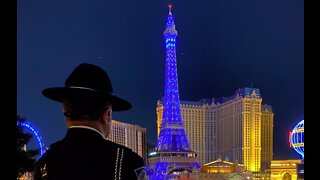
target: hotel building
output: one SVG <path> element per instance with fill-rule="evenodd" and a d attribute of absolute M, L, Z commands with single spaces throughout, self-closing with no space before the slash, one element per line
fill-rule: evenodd
<path fill-rule="evenodd" d="M 214 132 L 214 127 L 215 123 L 214 118 L 215 112 L 212 108 L 209 108 L 209 104 L 212 101 L 203 99 L 203 100 L 197 102 L 187 101 L 180 101 L 180 106 L 183 123 L 184 127 L 191 149 L 196 152 L 199 159 L 199 164 L 202 165 L 213 160 L 215 156 L 215 148 L 214 143 L 216 143 L 215 137 L 213 136 Z M 159 102 L 158 100 L 156 109 L 157 113 L 157 122 L 158 134 L 159 136 L 160 125 L 162 121 L 162 117 L 163 107 L 160 100 Z M 208 109 L 212 109 L 209 113 Z"/>
<path fill-rule="evenodd" d="M 129 148 L 143 158 L 146 163 L 147 160 L 147 154 L 146 133 L 146 128 L 143 128 L 137 125 L 130 124 L 112 120 L 112 131 L 107 139 L 115 143 L 125 146 Z"/>
<path fill-rule="evenodd" d="M 262 105 L 262 99 L 260 95 L 260 90 L 256 88 L 242 88 L 237 90 L 233 96 L 229 97 L 222 97 L 214 99 L 204 99 L 195 102 L 191 101 L 180 101 L 180 105 L 183 123 L 190 146 L 194 151 L 198 153 L 199 162 L 201 166 L 218 159 L 218 157 L 231 162 L 243 164 L 246 169 L 252 172 L 259 172 L 270 168 L 270 163 L 273 156 L 273 118 L 274 116 L 271 105 Z M 163 106 L 159 100 L 156 107 L 157 114 L 157 120 L 158 134 L 162 118 Z"/>
<path fill-rule="evenodd" d="M 274 114 L 270 105 L 262 105 L 261 118 L 261 172 L 263 172 L 267 169 L 270 169 L 270 165 L 272 160 L 273 160 L 273 130 L 274 122 L 273 124 Z"/>

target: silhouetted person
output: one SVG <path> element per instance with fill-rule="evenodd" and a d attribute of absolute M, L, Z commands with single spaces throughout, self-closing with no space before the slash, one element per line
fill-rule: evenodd
<path fill-rule="evenodd" d="M 114 95 L 111 82 L 106 72 L 100 67 L 90 64 L 83 63 L 76 67 L 66 80 L 64 87 L 60 87 L 48 88 L 43 90 L 43 95 L 51 99 L 62 103 L 68 129 L 65 137 L 61 140 L 52 144 L 49 150 L 47 150 L 37 163 L 34 175 L 35 180 L 45 179 L 52 180 L 121 180 L 131 180 L 136 179 L 140 176 L 139 172 L 144 172 L 144 163 L 142 158 L 131 150 L 125 147 L 112 142 L 105 139 L 110 133 L 112 125 L 112 111 L 121 111 L 131 109 L 131 104 L 125 100 Z"/>

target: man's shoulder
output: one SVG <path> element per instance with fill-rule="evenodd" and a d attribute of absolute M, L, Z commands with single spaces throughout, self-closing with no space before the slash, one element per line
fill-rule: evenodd
<path fill-rule="evenodd" d="M 112 142 L 108 140 L 106 140 L 106 148 L 107 146 L 110 150 L 111 146 L 114 150 L 114 151 L 118 151 L 116 152 L 120 154 L 119 155 L 123 154 L 124 156 L 129 158 L 133 161 L 143 161 L 143 158 L 140 156 L 135 152 L 131 149 L 125 146 Z"/>
<path fill-rule="evenodd" d="M 122 178 L 120 179 L 136 179 L 137 176 L 143 172 L 144 167 L 144 163 L 142 158 L 138 154 L 134 152 L 130 149 L 122 145 L 106 140 L 102 141 L 95 142 L 95 147 L 90 147 L 90 149 L 87 149 L 88 147 L 77 149 L 77 151 L 70 151 L 71 145 L 67 142 L 59 141 L 51 145 L 45 154 L 40 159 L 37 165 L 37 169 L 36 170 L 37 176 L 42 176 L 47 173 L 44 171 L 47 164 L 48 170 L 51 168 L 51 172 L 55 172 L 57 170 L 61 171 L 61 175 L 66 172 L 62 169 L 68 169 L 66 168 L 61 168 L 68 164 L 73 164 L 79 162 L 79 159 L 82 159 L 81 162 L 91 162 L 85 164 L 90 164 L 94 161 L 96 166 L 88 166 L 84 165 L 81 167 L 86 167 L 88 172 L 96 171 L 91 169 L 91 167 L 101 168 L 105 169 L 107 165 L 109 170 L 117 170 L 114 172 L 109 172 L 113 175 L 114 174 Z M 85 152 L 91 154 L 90 156 L 78 156 L 77 154 Z M 69 167 L 69 171 L 76 171 L 78 168 Z M 101 169 L 102 174 L 101 175 L 105 176 L 105 171 Z M 98 164 L 102 164 L 105 166 L 98 166 Z M 101 176 L 98 173 L 97 176 Z"/>
<path fill-rule="evenodd" d="M 108 140 L 104 140 L 100 141 L 97 141 L 100 143 L 95 143 L 94 146 L 95 146 L 104 152 L 114 151 L 124 151 L 124 153 L 132 155 L 138 155 L 129 148 L 125 146 L 118 144 Z M 53 151 L 54 154 L 58 153 L 58 155 L 60 151 L 64 154 L 66 150 L 72 148 L 74 148 L 73 143 L 63 140 L 60 140 L 50 145 L 50 148 L 47 150 L 48 152 Z M 88 148 L 92 148 L 92 146 L 88 147 L 87 146 L 83 146 L 84 149 Z M 82 149 L 78 149 L 79 152 Z M 96 151 L 97 153 L 99 152 L 97 151 Z"/>
<path fill-rule="evenodd" d="M 140 156 L 129 148 L 120 144 L 118 144 L 108 140 L 106 140 L 105 145 L 106 143 L 106 147 L 110 148 L 111 147 L 116 150 L 118 150 L 118 149 L 122 151 L 122 150 L 126 153 L 130 154 L 131 155 L 137 156 L 141 157 Z"/>
<path fill-rule="evenodd" d="M 129 148 L 119 144 L 106 140 L 105 145 L 110 148 L 111 146 L 114 150 L 113 152 L 114 154 L 115 166 L 117 170 L 116 172 L 117 176 L 122 177 L 124 178 L 122 179 L 137 179 L 137 177 L 144 169 L 145 164 L 144 163 L 143 158 Z"/>
<path fill-rule="evenodd" d="M 127 147 L 113 142 L 108 140 L 105 140 L 105 148 L 110 149 L 112 149 L 118 151 L 118 150 L 121 151 L 119 150 L 123 151 L 122 150 L 126 153 L 133 154 L 137 154 L 131 150 L 131 149 Z"/>

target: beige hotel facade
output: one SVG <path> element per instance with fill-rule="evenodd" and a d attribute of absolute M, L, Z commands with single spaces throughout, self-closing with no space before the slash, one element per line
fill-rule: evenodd
<path fill-rule="evenodd" d="M 135 152 L 144 159 L 145 163 L 147 160 L 147 153 L 146 132 L 146 128 L 140 127 L 139 125 L 135 125 L 121 122 L 120 121 L 112 120 L 112 131 L 107 139 L 113 142 L 124 146 L 129 148 L 130 149 Z"/>
<path fill-rule="evenodd" d="M 241 88 L 236 91 L 235 94 L 229 97 L 224 97 L 209 99 L 204 99 L 197 101 L 185 101 L 181 100 L 180 104 L 182 119 L 191 150 L 197 152 L 199 158 L 199 162 L 202 167 L 205 164 L 216 160 L 220 158 L 224 160 L 236 163 L 244 164 L 245 168 L 252 172 L 262 172 L 266 169 L 270 169 L 270 164 L 273 157 L 273 120 L 274 114 L 270 105 L 262 105 L 262 99 L 260 95 L 260 90 L 256 88 Z M 157 112 L 157 118 L 158 136 L 162 119 L 163 106 L 160 101 L 158 101 L 156 110 Z"/>

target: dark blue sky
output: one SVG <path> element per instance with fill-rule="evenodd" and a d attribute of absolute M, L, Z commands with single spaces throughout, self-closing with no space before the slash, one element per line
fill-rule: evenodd
<path fill-rule="evenodd" d="M 78 64 L 85 62 L 99 65 L 107 71 L 112 81 L 115 94 L 128 100 L 133 104 L 133 109 L 123 112 L 113 112 L 113 118 L 117 120 L 142 126 L 147 128 L 147 139 L 151 142 L 156 142 L 156 101 L 163 95 L 165 59 L 163 40 L 163 33 L 168 12 L 167 1 L 155 0 L 57 0 L 53 1 L 33 0 L 24 1 L 18 0 L 17 10 L 17 113 L 24 117 L 38 128 L 46 144 L 51 144 L 64 136 L 66 129 L 61 105 L 42 96 L 41 91 L 48 87 L 63 86 L 65 79 Z M 192 100 L 233 95 L 238 88 L 251 86 L 259 88 L 264 102 L 273 106 L 274 114 L 274 159 L 299 158 L 288 145 L 287 134 L 304 116 L 304 0 L 244 0 L 177 0 L 172 2 L 173 6 L 172 10 L 178 32 L 177 43 L 177 56 L 180 100 Z"/>

